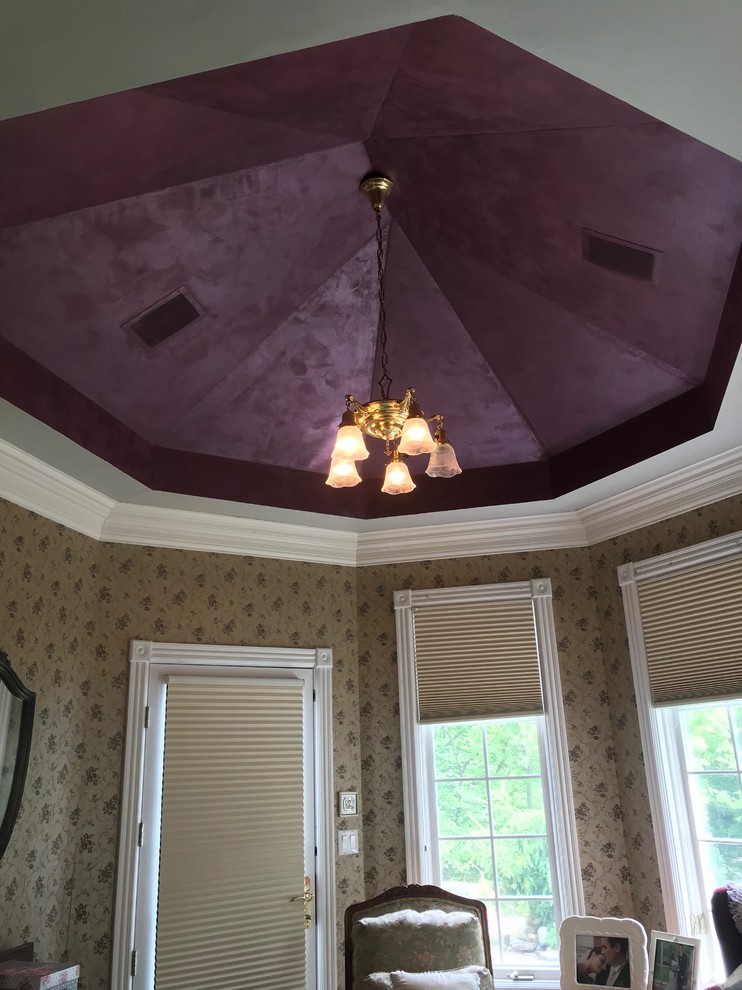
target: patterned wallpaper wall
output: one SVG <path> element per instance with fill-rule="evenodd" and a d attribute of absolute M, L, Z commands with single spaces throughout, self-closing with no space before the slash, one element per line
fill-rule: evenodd
<path fill-rule="evenodd" d="M 88 775 L 96 774 L 96 766 L 85 755 L 85 730 L 90 714 L 87 697 L 93 675 L 91 642 L 96 630 L 91 607 L 95 584 L 96 544 L 91 540 L 0 501 L 0 641 L 22 682 L 37 693 L 33 740 L 26 787 L 15 831 L 0 865 L 0 946 L 5 947 L 30 938 L 36 941 L 42 954 L 51 959 L 64 959 L 71 931 L 84 922 L 76 903 L 76 868 L 81 848 L 87 841 L 81 830 L 81 811 Z M 106 957 L 107 945 L 98 946 L 99 959 Z M 114 823 L 117 808 L 109 809 Z"/>
<path fill-rule="evenodd" d="M 583 878 L 588 914 L 635 916 L 623 830 L 622 813 L 610 716 L 610 696 L 606 679 L 596 587 L 587 548 L 536 553 L 511 554 L 363 568 L 359 577 L 359 664 L 361 691 L 361 720 L 363 739 L 376 739 L 375 748 L 363 746 L 364 834 L 366 892 L 370 894 L 404 878 L 404 839 L 394 614 L 392 603 L 393 591 L 406 588 L 450 587 L 524 580 L 547 576 L 552 580 L 553 601 Z"/>
<path fill-rule="evenodd" d="M 37 692 L 37 718 L 22 816 L 0 865 L 0 948 L 31 937 L 41 957 L 80 961 L 85 988 L 108 988 L 120 788 L 122 767 L 130 639 L 334 648 L 333 687 L 335 790 L 360 790 L 360 736 L 358 718 L 355 571 L 349 568 L 213 554 L 99 544 L 9 504 L 0 502 L 0 640 L 23 681 Z M 337 858 L 338 924 L 348 904 L 363 897 L 362 855 Z"/>
<path fill-rule="evenodd" d="M 618 566 L 629 561 L 639 561 L 742 530 L 742 497 L 734 497 L 593 546 L 590 551 L 600 616 L 619 786 L 619 798 L 623 812 L 627 856 L 636 911 L 634 916 L 649 928 L 664 928 L 664 914 L 643 759 L 622 598 L 616 575 Z"/>
<path fill-rule="evenodd" d="M 404 830 L 393 592 L 405 588 L 450 587 L 551 577 L 553 600 L 585 900 L 588 914 L 634 916 L 649 929 L 666 927 L 641 747 L 622 598 L 616 575 L 618 564 L 643 559 L 742 529 L 742 497 L 734 497 L 588 548 L 426 561 L 366 568 L 359 571 L 359 669 L 364 805 L 364 865 L 367 897 L 405 878 Z"/>
<path fill-rule="evenodd" d="M 23 680 L 37 692 L 37 716 L 29 777 L 20 820 L 0 868 L 0 947 L 33 937 L 41 955 L 81 961 L 86 989 L 108 987 L 119 799 L 126 699 L 128 641 L 133 638 L 259 645 L 332 646 L 334 653 L 334 745 L 336 789 L 361 790 L 363 857 L 338 857 L 338 925 L 347 904 L 405 879 L 397 684 L 392 597 L 393 590 L 551 577 L 582 865 L 588 911 L 627 914 L 654 928 L 662 924 L 661 897 L 643 773 L 621 599 L 614 568 L 624 560 L 642 558 L 742 528 L 742 499 L 737 497 L 589 549 L 499 555 L 358 569 L 204 553 L 99 544 L 7 503 L 0 502 L 0 641 Z"/>

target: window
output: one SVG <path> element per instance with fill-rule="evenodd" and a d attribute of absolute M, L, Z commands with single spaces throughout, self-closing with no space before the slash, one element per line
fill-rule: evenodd
<path fill-rule="evenodd" d="M 483 900 L 487 905 L 494 956 L 511 969 L 532 968 L 531 956 L 554 968 L 558 967 L 558 945 L 539 741 L 544 719 L 533 718 L 430 725 L 432 765 L 426 769 L 434 784 L 435 826 L 438 834 L 431 855 L 432 881 L 465 896 Z"/>
<path fill-rule="evenodd" d="M 723 968 L 712 933 L 709 905 L 712 889 L 740 876 L 742 863 L 742 541 L 739 534 L 619 568 L 619 580 L 623 592 L 652 815 L 668 931 L 701 938 L 703 947 L 700 984 L 718 978 Z"/>
<path fill-rule="evenodd" d="M 706 889 L 711 889 L 730 879 L 742 877 L 742 702 L 734 704 L 678 708 L 677 714 L 684 752 L 693 828 L 700 855 L 700 863 Z"/>
<path fill-rule="evenodd" d="M 550 581 L 540 581 L 396 593 L 408 882 L 435 883 L 487 903 L 495 977 L 504 982 L 515 972 L 536 986 L 557 985 L 559 978 L 557 930 L 563 916 L 584 912 L 553 624 Z"/>

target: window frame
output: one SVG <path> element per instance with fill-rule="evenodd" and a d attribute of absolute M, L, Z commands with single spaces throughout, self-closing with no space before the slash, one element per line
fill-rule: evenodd
<path fill-rule="evenodd" d="M 638 562 L 629 562 L 618 567 L 618 581 L 622 591 L 641 740 L 667 929 L 675 934 L 702 938 L 702 963 L 709 978 L 718 965 L 712 934 L 714 929 L 710 914 L 710 892 L 704 888 L 698 843 L 695 839 L 681 727 L 677 709 L 727 703 L 732 697 L 713 697 L 667 705 L 652 705 L 638 585 L 645 581 L 742 554 L 742 533 L 736 533 Z M 671 781 L 682 781 L 682 786 L 671 786 Z"/>
<path fill-rule="evenodd" d="M 570 915 L 585 913 L 566 731 L 552 603 L 551 581 L 545 577 L 530 581 L 442 589 L 406 590 L 394 592 L 397 640 L 407 883 L 435 883 L 431 845 L 437 841 L 434 786 L 428 770 L 432 765 L 432 734 L 418 722 L 417 688 L 414 639 L 414 610 L 452 605 L 520 599 L 532 601 L 543 702 L 543 731 L 539 733 L 543 772 L 544 793 L 553 877 L 555 911 L 558 921 Z M 552 980 L 538 978 L 530 983 L 534 988 L 557 985 Z M 504 973 L 498 973 L 498 979 L 511 983 Z"/>

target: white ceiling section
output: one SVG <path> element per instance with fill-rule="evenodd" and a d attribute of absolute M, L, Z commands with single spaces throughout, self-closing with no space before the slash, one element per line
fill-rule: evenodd
<path fill-rule="evenodd" d="M 5 0 L 0 7 L 0 119 L 206 70 L 451 13 L 459 15 L 742 161 L 742 0 L 454 0 L 453 4 L 423 0 L 378 0 L 373 4 L 357 0 L 147 0 Z M 0 495 L 99 538 L 151 543 L 170 517 L 170 544 L 290 557 L 291 531 L 305 559 L 323 559 L 321 545 L 333 533 L 328 558 L 341 563 L 369 563 L 387 560 L 511 549 L 514 538 L 521 547 L 580 545 L 742 491 L 742 356 L 735 367 L 715 431 L 555 501 L 386 520 L 361 521 L 152 492 L 5 402 L 0 402 Z M 74 514 L 77 500 L 86 516 Z"/>

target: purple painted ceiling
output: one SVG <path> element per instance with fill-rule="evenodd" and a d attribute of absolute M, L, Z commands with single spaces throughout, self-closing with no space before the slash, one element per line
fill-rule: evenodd
<path fill-rule="evenodd" d="M 0 395 L 154 489 L 367 518 L 554 497 L 712 429 L 742 336 L 742 265 L 734 269 L 742 236 L 742 165 L 457 17 L 426 22 L 0 122 Z M 387 302 L 392 396 L 413 384 L 428 414 L 442 411 L 465 473 L 449 482 L 426 479 L 423 457 L 409 462 L 418 491 L 402 499 L 379 494 L 380 451 L 362 466 L 363 486 L 336 491 L 323 484 L 346 391 L 364 400 L 377 395 L 374 219 L 357 186 L 371 168 L 396 181 L 388 211 Z M 126 329 L 128 321 L 183 286 L 203 312 L 198 320 L 151 350 Z M 657 273 L 650 283 L 583 261 L 583 228 L 658 252 Z"/>

